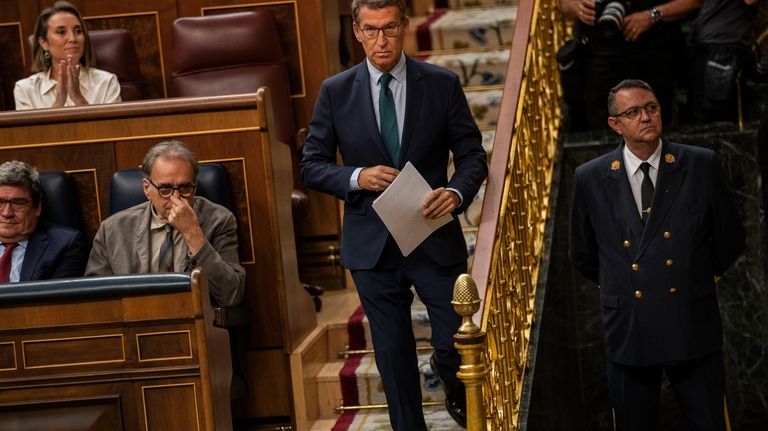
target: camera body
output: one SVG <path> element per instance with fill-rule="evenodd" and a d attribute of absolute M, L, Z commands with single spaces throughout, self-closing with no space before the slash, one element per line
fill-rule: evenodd
<path fill-rule="evenodd" d="M 620 33 L 623 20 L 630 6 L 630 2 L 625 0 L 595 0 L 595 14 L 596 18 L 595 27 L 598 32 L 605 38 L 611 38 Z"/>

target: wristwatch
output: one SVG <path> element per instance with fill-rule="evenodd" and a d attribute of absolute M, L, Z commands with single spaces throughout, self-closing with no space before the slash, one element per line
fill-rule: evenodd
<path fill-rule="evenodd" d="M 651 7 L 653 8 L 649 9 L 649 13 L 651 18 L 654 23 L 658 23 L 662 21 L 663 17 L 663 16 L 662 12 L 657 9 L 656 7 Z"/>

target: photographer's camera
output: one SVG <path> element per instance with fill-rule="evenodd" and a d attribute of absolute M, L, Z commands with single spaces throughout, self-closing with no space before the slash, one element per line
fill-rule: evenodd
<path fill-rule="evenodd" d="M 597 18 L 595 24 L 597 31 L 605 38 L 612 38 L 621 32 L 622 22 L 629 7 L 629 3 L 621 0 L 595 0 L 595 11 Z"/>

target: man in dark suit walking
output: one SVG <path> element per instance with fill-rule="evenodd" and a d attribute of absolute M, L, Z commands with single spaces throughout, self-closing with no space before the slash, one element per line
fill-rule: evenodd
<path fill-rule="evenodd" d="M 354 0 L 352 4 L 353 31 L 366 53 L 367 60 L 326 80 L 321 87 L 301 162 L 303 182 L 308 186 L 344 200 L 344 214 L 340 262 L 351 271 L 364 309 L 370 322 L 377 365 L 382 377 L 392 425 L 395 430 L 426 430 L 421 405 L 419 374 L 410 314 L 412 285 L 427 308 L 432 326 L 433 366 L 446 387 L 448 411 L 461 423 L 465 420 L 464 387 L 456 376 L 460 360 L 451 340 L 461 323 L 450 305 L 453 284 L 457 276 L 466 271 L 467 252 L 460 225 L 456 219 L 434 232 L 412 253 L 404 257 L 381 220 L 370 205 L 392 183 L 406 162 L 411 162 L 433 189 L 423 200 L 423 216 L 434 219 L 450 213 L 457 214 L 466 210 L 487 174 L 486 156 L 481 144 L 481 138 L 456 75 L 444 69 L 416 61 L 405 55 L 401 49 L 408 24 L 403 0 Z M 450 179 L 446 177 L 450 151 L 456 171 Z M 340 166 L 336 162 L 337 149 L 344 161 Z"/>
<path fill-rule="evenodd" d="M 0 165 L 0 283 L 50 279 L 82 276 L 85 268 L 86 249 L 83 234 L 77 230 L 49 223 L 39 223 L 42 206 L 42 188 L 37 170 L 26 163 L 18 161 L 9 161 Z"/>
<path fill-rule="evenodd" d="M 741 254 L 745 246 L 744 230 L 718 156 L 712 150 L 672 143 L 663 138 L 659 104 L 650 86 L 640 80 L 624 80 L 611 90 L 608 98 L 609 126 L 624 139 L 615 150 L 579 166 L 575 174 L 571 216 L 570 257 L 583 276 L 599 284 L 607 358 L 607 375 L 617 430 L 654 430 L 657 424 L 661 375 L 665 372 L 691 430 L 725 430 L 724 407 L 725 377 L 722 350 L 722 332 L 715 281 Z"/>

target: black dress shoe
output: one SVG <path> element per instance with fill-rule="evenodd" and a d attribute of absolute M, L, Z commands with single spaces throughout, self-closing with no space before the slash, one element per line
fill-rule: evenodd
<path fill-rule="evenodd" d="M 463 428 L 466 428 L 466 398 L 464 391 L 451 391 L 439 374 L 434 353 L 430 358 L 430 367 L 433 373 L 443 387 L 445 394 L 445 401 L 446 409 L 451 417 L 459 425 Z"/>
<path fill-rule="evenodd" d="M 466 402 L 459 402 L 446 398 L 445 402 L 447 410 L 449 414 L 454 420 L 459 425 L 463 428 L 466 428 L 467 419 L 466 418 Z"/>

